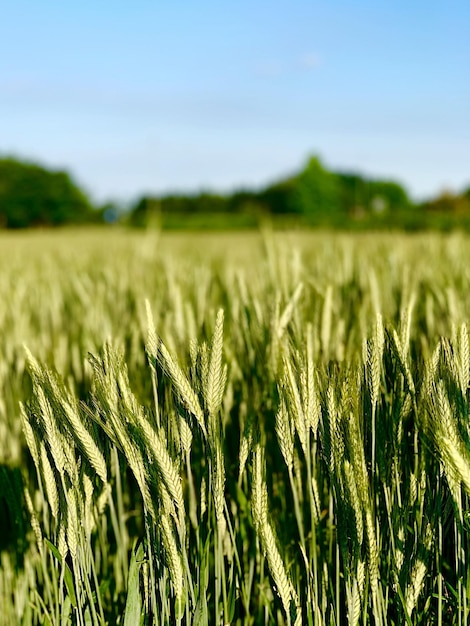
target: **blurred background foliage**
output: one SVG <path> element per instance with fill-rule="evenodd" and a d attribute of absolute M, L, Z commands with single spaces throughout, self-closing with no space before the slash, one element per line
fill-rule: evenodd
<path fill-rule="evenodd" d="M 117 223 L 138 227 L 150 227 L 154 225 L 167 229 L 230 229 L 255 227 L 267 220 L 280 227 L 318 227 L 347 230 L 389 229 L 420 230 L 470 230 L 470 187 L 459 193 L 444 191 L 437 197 L 418 203 L 412 200 L 403 186 L 395 181 L 368 179 L 356 172 L 333 172 L 327 169 L 317 156 L 310 156 L 302 171 L 256 190 L 243 189 L 225 194 L 202 191 L 192 194 L 143 195 L 125 209 L 110 203 L 98 207 L 65 171 L 51 171 L 41 166 L 11 158 L 0 159 L 0 228 L 46 227 L 72 224 Z"/>
<path fill-rule="evenodd" d="M 84 192 L 75 184 L 67 173 L 61 171 L 57 172 L 48 170 L 35 164 L 22 162 L 12 158 L 0 159 L 0 225 L 9 228 L 21 228 L 33 226 L 52 226 L 73 223 L 83 223 L 95 220 L 96 215 L 89 200 Z"/>

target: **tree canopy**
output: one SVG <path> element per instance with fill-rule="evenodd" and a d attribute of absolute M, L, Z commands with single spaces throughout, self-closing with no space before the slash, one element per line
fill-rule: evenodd
<path fill-rule="evenodd" d="M 334 172 L 328 170 L 317 156 L 310 156 L 301 172 L 267 186 L 257 191 L 237 191 L 228 195 L 220 195 L 212 193 L 202 193 L 190 195 L 165 195 L 158 197 L 142 197 L 131 210 L 130 221 L 136 225 L 143 225 L 158 211 L 164 224 L 170 219 L 180 215 L 180 220 L 189 223 L 190 218 L 199 215 L 226 215 L 229 220 L 235 215 L 248 214 L 262 216 L 267 215 L 301 219 L 305 224 L 343 227 L 353 222 L 369 218 L 376 221 L 384 216 L 396 215 L 409 209 L 412 205 L 405 189 L 396 182 L 366 179 L 358 174 Z"/>
<path fill-rule="evenodd" d="M 82 223 L 93 220 L 93 212 L 92 207 L 84 192 L 80 190 L 67 173 L 62 171 L 50 171 L 36 164 L 22 162 L 13 158 L 2 158 L 0 162 L 0 225 L 9 228 L 22 228 L 32 226 L 47 226 L 60 225 L 68 223 Z"/>
<path fill-rule="evenodd" d="M 327 169 L 318 156 L 312 155 L 299 172 L 257 190 L 243 189 L 224 194 L 207 191 L 190 194 L 177 193 L 142 197 L 125 213 L 112 203 L 95 209 L 86 195 L 65 171 L 51 171 L 39 165 L 10 158 L 0 158 L 0 227 L 15 228 L 123 221 L 135 226 L 158 225 L 164 228 L 233 228 L 254 227 L 271 215 L 280 225 L 362 229 L 399 228 L 410 230 L 430 229 L 449 230 L 456 228 L 470 229 L 470 187 L 458 194 L 446 192 L 418 205 L 412 202 L 403 186 L 394 181 L 369 179 L 354 172 L 335 172 Z"/>
<path fill-rule="evenodd" d="M 325 169 L 318 157 L 311 157 L 308 161 L 305 167 L 296 178 L 296 180 L 293 191 L 293 201 L 297 213 L 314 216 L 327 219 L 342 209 L 340 201 L 340 181 L 337 175 Z"/>

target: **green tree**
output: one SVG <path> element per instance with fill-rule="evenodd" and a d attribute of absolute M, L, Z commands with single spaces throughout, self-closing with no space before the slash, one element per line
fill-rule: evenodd
<path fill-rule="evenodd" d="M 374 211 L 386 211 L 395 212 L 403 210 L 408 210 L 412 204 L 405 189 L 398 183 L 387 181 L 369 181 L 368 186 L 368 207 Z"/>
<path fill-rule="evenodd" d="M 296 177 L 296 181 L 293 193 L 293 204 L 296 212 L 312 217 L 317 221 L 324 222 L 328 222 L 337 215 L 341 213 L 341 195 L 340 182 L 338 176 L 324 168 L 318 157 L 311 157 L 303 171 Z"/>
<path fill-rule="evenodd" d="M 337 176 L 339 181 L 340 191 L 340 199 L 342 210 L 345 214 L 355 218 L 364 217 L 368 201 L 368 192 L 367 194 L 368 181 L 359 175 L 354 173 L 339 173 Z"/>
<path fill-rule="evenodd" d="M 21 228 L 33 226 L 52 226 L 70 223 L 82 223 L 94 220 L 95 216 L 91 205 L 85 194 L 72 181 L 68 174 L 62 171 L 50 171 L 35 164 L 22 162 L 12 158 L 0 159 L 0 225 L 9 228 Z"/>
<path fill-rule="evenodd" d="M 273 215 L 280 214 L 298 213 L 301 209 L 296 203 L 296 199 L 295 195 L 297 182 L 296 176 L 270 185 L 259 193 L 259 200 Z"/>

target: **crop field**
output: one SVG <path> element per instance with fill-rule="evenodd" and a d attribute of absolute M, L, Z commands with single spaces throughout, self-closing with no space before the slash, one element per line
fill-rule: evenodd
<path fill-rule="evenodd" d="M 469 412 L 470 238 L 463 235 L 356 235 L 260 232 L 184 235 L 108 230 L 0 234 L 0 626 L 23 625 L 277 625 L 467 625 L 470 605 L 470 416 Z"/>

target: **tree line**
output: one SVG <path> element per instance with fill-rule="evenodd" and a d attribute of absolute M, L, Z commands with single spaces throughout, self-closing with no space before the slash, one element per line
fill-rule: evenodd
<path fill-rule="evenodd" d="M 131 226 L 146 226 L 156 223 L 168 228 L 257 226 L 264 218 L 272 219 L 284 224 L 356 229 L 390 227 L 414 230 L 426 228 L 451 229 L 457 226 L 470 230 L 470 187 L 459 194 L 446 192 L 421 204 L 414 203 L 403 186 L 393 181 L 368 179 L 356 173 L 333 172 L 327 169 L 318 157 L 311 156 L 301 171 L 296 174 L 257 190 L 239 190 L 229 194 L 202 192 L 195 194 L 171 194 L 140 197 L 127 211 L 120 213 L 111 205 L 95 207 L 86 194 L 65 171 L 51 171 L 41 166 L 9 158 L 0 159 L 0 227 L 13 228 L 75 224 L 100 223 L 118 220 Z"/>

